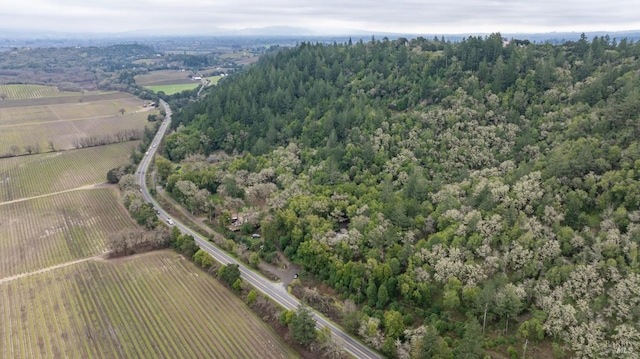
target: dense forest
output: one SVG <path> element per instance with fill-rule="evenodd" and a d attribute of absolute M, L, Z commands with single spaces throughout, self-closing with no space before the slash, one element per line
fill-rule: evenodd
<path fill-rule="evenodd" d="M 224 224 L 232 213 L 243 213 L 262 234 L 263 245 L 251 247 L 263 258 L 272 259 L 275 247 L 303 266 L 306 272 L 332 287 L 350 309 L 341 324 L 389 357 L 410 358 L 552 357 L 631 358 L 640 353 L 640 142 L 640 62 L 640 43 L 603 36 L 555 45 L 503 39 L 499 33 L 452 43 L 439 39 L 376 39 L 332 45 L 304 43 L 264 55 L 257 64 L 225 81 L 201 101 L 191 103 L 174 116 L 173 133 L 166 138 L 156 165 L 165 188 L 195 213 L 211 212 Z"/>

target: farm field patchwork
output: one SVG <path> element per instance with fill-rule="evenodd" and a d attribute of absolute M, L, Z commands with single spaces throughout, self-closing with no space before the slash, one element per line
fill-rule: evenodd
<path fill-rule="evenodd" d="M 126 142 L 82 149 L 0 159 L 0 202 L 10 201 L 28 197 L 32 197 L 75 188 L 90 184 L 100 183 L 106 181 L 106 172 L 112 168 L 126 164 L 132 149 L 139 144 L 139 141 Z"/>
<path fill-rule="evenodd" d="M 126 212 L 119 204 L 114 192 L 108 188 L 79 190 L 0 205 L 0 279 L 103 253 L 105 249 L 105 238 L 125 228 L 135 228 L 135 225 Z"/>
<path fill-rule="evenodd" d="M 62 93 L 51 87 L 23 85 L 0 86 L 0 92 L 6 100 L 0 99 L 0 154 L 20 154 L 38 149 L 44 153 L 13 157 L 0 158 L 0 358 L 181 358 L 294 358 L 298 355 L 235 295 L 196 266 L 172 251 L 152 252 L 133 257 L 110 260 L 98 258 L 106 250 L 105 241 L 120 230 L 137 228 L 111 188 L 78 188 L 87 185 L 105 182 L 107 170 L 127 163 L 132 149 L 139 146 L 140 140 L 67 151 L 49 152 L 49 141 L 58 150 L 72 147 L 79 138 L 114 134 L 123 130 L 144 129 L 149 111 L 142 108 L 143 101 L 124 93 Z M 182 84 L 158 83 L 164 92 L 173 93 L 200 85 L 187 77 Z"/>
<path fill-rule="evenodd" d="M 52 357 L 91 358 L 289 358 L 298 356 L 285 344 L 233 294 L 190 262 L 170 251 L 145 253 L 141 257 L 110 262 L 88 261 L 9 281 L 0 284 L 0 352 L 6 358 L 48 358 Z"/>

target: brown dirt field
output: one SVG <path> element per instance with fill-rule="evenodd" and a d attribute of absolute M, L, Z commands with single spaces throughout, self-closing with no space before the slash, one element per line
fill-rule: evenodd
<path fill-rule="evenodd" d="M 141 86 L 151 86 L 167 84 L 176 84 L 189 83 L 193 80 L 189 76 L 194 74 L 190 71 L 162 70 L 157 71 L 152 71 L 146 74 L 140 75 L 135 76 L 135 82 Z"/>

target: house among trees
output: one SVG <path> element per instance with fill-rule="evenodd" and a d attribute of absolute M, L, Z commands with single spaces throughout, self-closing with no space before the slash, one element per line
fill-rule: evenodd
<path fill-rule="evenodd" d="M 247 222 L 247 219 L 239 216 L 235 215 L 231 217 L 231 224 L 227 229 L 233 232 L 239 231 L 242 228 L 240 228 L 243 224 Z"/>

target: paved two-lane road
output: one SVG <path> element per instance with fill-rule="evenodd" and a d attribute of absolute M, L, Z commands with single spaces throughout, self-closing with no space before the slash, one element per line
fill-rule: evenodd
<path fill-rule="evenodd" d="M 238 264 L 241 272 L 241 277 L 259 291 L 266 295 L 286 309 L 296 309 L 300 303 L 296 298 L 290 295 L 282 284 L 272 282 L 247 267 L 233 258 L 182 223 L 172 218 L 173 223 L 183 232 L 193 236 L 198 246 L 206 251 L 215 259 L 224 265 L 233 264 Z M 166 221 L 171 217 L 150 194 L 145 181 L 145 175 L 149 168 L 153 156 L 156 152 L 159 142 L 164 135 L 171 120 L 171 110 L 165 101 L 160 101 L 166 112 L 166 116 L 148 151 L 142 159 L 138 168 L 137 179 L 146 200 L 154 205 L 158 209 L 160 219 Z M 355 339 L 324 317 L 314 311 L 314 315 L 318 328 L 328 326 L 339 343 L 343 345 L 345 350 L 357 358 L 382 358 L 379 354 Z"/>

